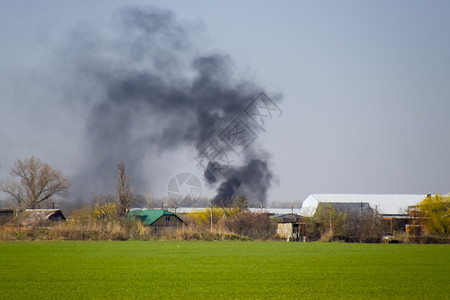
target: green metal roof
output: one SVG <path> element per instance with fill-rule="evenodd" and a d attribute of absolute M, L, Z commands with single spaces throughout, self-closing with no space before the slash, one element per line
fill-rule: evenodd
<path fill-rule="evenodd" d="M 154 209 L 156 210 L 135 210 L 131 211 L 128 213 L 128 217 L 134 217 L 140 219 L 143 223 L 147 225 L 151 225 L 162 216 L 176 216 L 175 214 L 166 210 L 158 209 Z"/>

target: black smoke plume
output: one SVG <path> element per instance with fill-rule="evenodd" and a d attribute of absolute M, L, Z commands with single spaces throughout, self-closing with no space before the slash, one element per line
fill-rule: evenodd
<path fill-rule="evenodd" d="M 264 204 L 267 195 L 266 195 L 273 179 L 273 176 L 267 164 L 267 161 L 254 158 L 248 161 L 242 166 L 225 171 L 223 175 L 225 179 L 220 185 L 217 191 L 217 195 L 213 198 L 213 203 L 220 206 L 230 207 L 237 196 L 245 196 L 251 199 L 254 206 L 256 204 L 254 199 L 258 199 L 260 204 Z"/>
<path fill-rule="evenodd" d="M 70 99 L 84 104 L 87 117 L 87 150 L 90 158 L 81 171 L 77 181 L 80 186 L 105 185 L 101 183 L 115 181 L 115 166 L 118 161 L 124 161 L 133 185 L 139 190 L 146 190 L 148 184 L 143 175 L 145 167 L 142 163 L 148 152 L 159 153 L 187 146 L 194 147 L 200 152 L 203 145 L 213 138 L 235 118 L 242 115 L 243 109 L 262 89 L 254 83 L 236 78 L 230 57 L 222 53 L 208 53 L 199 48 L 201 39 L 197 24 L 179 23 L 171 12 L 151 7 L 127 7 L 117 11 L 109 30 L 97 30 L 89 26 L 81 26 L 71 33 L 63 50 L 65 72 L 69 74 Z M 214 175 L 206 175 L 207 182 L 219 184 L 214 203 L 225 205 L 227 200 L 234 198 L 239 193 L 251 193 L 255 195 L 255 202 L 265 202 L 266 193 L 271 184 L 273 176 L 267 164 L 267 155 L 262 155 L 251 146 L 240 166 L 227 166 L 226 170 Z"/>

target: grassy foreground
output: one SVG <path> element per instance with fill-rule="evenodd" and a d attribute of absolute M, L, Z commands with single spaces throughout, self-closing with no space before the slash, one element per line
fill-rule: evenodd
<path fill-rule="evenodd" d="M 324 243 L 246 242 L 160 242 L 129 241 L 125 242 L 22 242 L 0 243 L 0 299 L 54 298 L 65 299 L 83 298 L 110 299 L 149 299 L 172 298 L 190 299 L 209 298 L 283 299 L 302 298 L 382 298 L 449 299 L 450 257 L 450 245 L 356 244 Z"/>

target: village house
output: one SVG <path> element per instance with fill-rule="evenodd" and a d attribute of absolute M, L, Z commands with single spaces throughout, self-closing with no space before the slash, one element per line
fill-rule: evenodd
<path fill-rule="evenodd" d="M 169 211 L 161 209 L 154 209 L 150 210 L 146 209 L 140 209 L 136 210 L 132 210 L 128 213 L 128 217 L 132 219 L 138 219 L 145 225 L 153 227 L 155 232 L 156 232 L 164 228 L 172 228 L 181 226 L 184 222 L 177 215 Z"/>
<path fill-rule="evenodd" d="M 21 212 L 14 218 L 9 221 L 6 225 L 11 226 L 29 227 L 36 226 L 42 226 L 51 224 L 52 222 L 65 221 L 66 219 L 61 210 L 57 209 L 26 209 Z"/>

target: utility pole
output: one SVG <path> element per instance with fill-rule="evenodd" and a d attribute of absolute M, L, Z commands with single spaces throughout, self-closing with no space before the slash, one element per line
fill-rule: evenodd
<path fill-rule="evenodd" d="M 213 212 L 212 203 L 210 203 L 210 228 L 212 232 L 213 224 Z"/>
<path fill-rule="evenodd" d="M 329 204 L 329 214 L 330 230 L 331 234 L 333 234 L 332 223 L 332 206 L 333 205 Z"/>

